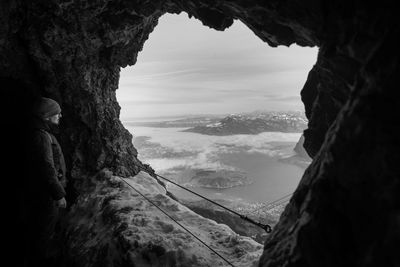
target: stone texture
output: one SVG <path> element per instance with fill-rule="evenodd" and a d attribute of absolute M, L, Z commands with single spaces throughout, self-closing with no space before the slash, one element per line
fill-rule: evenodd
<path fill-rule="evenodd" d="M 397 44 L 399 27 L 394 1 L 321 1 L 317 0 L 297 1 L 198 0 L 194 1 L 165 0 L 149 1 L 120 0 L 68 1 L 58 0 L 25 1 L 9 0 L 0 2 L 0 73 L 3 78 L 12 77 L 27 84 L 29 89 L 2 89 L 4 111 L 14 110 L 14 115 L 25 115 L 34 93 L 53 97 L 61 103 L 65 115 L 60 138 L 67 155 L 68 167 L 73 178 L 82 180 L 86 175 L 107 167 L 117 174 L 125 176 L 137 173 L 136 151 L 131 143 L 131 137 L 119 121 L 119 107 L 115 97 L 120 67 L 134 64 L 138 53 L 162 14 L 166 12 L 178 13 L 184 11 L 202 21 L 204 25 L 220 30 L 230 26 L 234 19 L 240 19 L 261 39 L 271 46 L 297 44 L 304 46 L 319 46 L 320 50 L 317 63 L 311 71 L 301 93 L 309 123 L 309 129 L 305 131 L 305 149 L 315 159 L 306 172 L 290 203 L 266 243 L 260 266 L 400 266 L 400 261 L 397 249 L 400 240 L 399 151 L 398 133 L 400 122 L 398 108 L 400 99 L 396 97 L 399 72 L 399 54 Z M 8 99 L 20 100 L 22 95 L 26 109 L 11 109 L 16 104 Z M 7 118 L 5 127 L 23 130 L 22 126 Z M 4 151 L 14 155 L 15 146 L 8 145 Z M 85 194 L 85 183 L 81 182 L 80 191 Z"/>
<path fill-rule="evenodd" d="M 325 139 L 325 135 L 335 118 L 347 99 L 350 92 L 350 87 L 354 82 L 355 76 L 360 67 L 359 63 L 352 59 L 329 51 L 322 46 L 319 51 L 317 62 L 309 73 L 307 80 L 301 92 L 302 100 L 305 106 L 305 111 L 309 121 L 308 128 L 304 132 L 305 139 L 304 146 L 311 157 L 316 155 Z"/>

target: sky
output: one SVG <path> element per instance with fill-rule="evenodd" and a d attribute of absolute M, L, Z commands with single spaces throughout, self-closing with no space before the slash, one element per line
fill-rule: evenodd
<path fill-rule="evenodd" d="M 232 26 L 224 31 L 218 31 L 209 28 L 194 18 L 190 19 L 185 12 L 178 15 L 166 14 L 159 19 L 158 25 L 150 35 L 138 57 L 137 64 L 121 69 L 119 87 L 117 91 L 117 98 L 121 107 L 121 119 L 136 118 L 143 118 L 205 114 L 228 114 L 254 111 L 259 110 L 304 110 L 300 97 L 300 92 L 306 80 L 308 73 L 316 61 L 318 48 L 305 48 L 294 45 L 289 47 L 281 46 L 274 48 L 270 47 L 260 39 L 240 21 L 236 20 Z"/>

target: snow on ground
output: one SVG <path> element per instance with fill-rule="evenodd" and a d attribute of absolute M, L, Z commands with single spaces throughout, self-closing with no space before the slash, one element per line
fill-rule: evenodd
<path fill-rule="evenodd" d="M 250 266 L 257 261 L 262 252 L 262 246 L 249 238 L 239 236 L 235 233 L 227 226 L 202 217 L 167 196 L 164 188 L 155 181 L 152 177 L 145 173 L 141 173 L 134 177 L 127 179 L 128 183 L 147 196 L 175 219 L 191 231 L 199 238 L 231 262 L 236 266 Z M 227 265 L 223 260 L 218 257 L 169 218 L 135 192 L 130 192 L 130 197 L 119 201 L 117 205 L 133 207 L 132 213 L 126 214 L 126 219 L 132 222 L 129 228 L 136 233 L 140 240 L 147 242 L 153 242 L 162 246 L 168 250 L 177 251 L 184 251 L 186 257 L 190 259 L 195 259 L 192 266 L 222 266 Z"/>
<path fill-rule="evenodd" d="M 78 259 L 94 262 L 104 261 L 131 264 L 138 266 L 230 266 L 202 244 L 146 200 L 126 184 L 119 177 L 111 175 L 110 171 L 106 177 L 96 182 L 93 191 L 81 199 L 72 216 L 79 219 L 70 233 L 73 250 L 73 254 Z M 152 177 L 142 172 L 134 177 L 122 178 L 156 204 L 207 244 L 231 262 L 235 266 L 257 266 L 258 260 L 262 253 L 263 246 L 250 238 L 237 235 L 228 226 L 200 216 L 166 195 L 166 190 Z"/>

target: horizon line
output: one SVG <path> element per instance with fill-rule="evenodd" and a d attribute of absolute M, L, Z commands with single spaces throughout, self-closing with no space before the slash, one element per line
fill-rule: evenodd
<path fill-rule="evenodd" d="M 186 114 L 176 114 L 172 115 L 148 116 L 138 116 L 120 117 L 120 120 L 135 119 L 147 119 L 166 118 L 188 117 L 211 116 L 223 116 L 239 114 L 245 114 L 257 112 L 277 112 L 281 113 L 290 112 L 301 112 L 305 113 L 305 111 L 303 110 L 295 109 L 292 109 L 288 110 L 258 110 L 241 112 L 213 113 L 206 113 Z"/>

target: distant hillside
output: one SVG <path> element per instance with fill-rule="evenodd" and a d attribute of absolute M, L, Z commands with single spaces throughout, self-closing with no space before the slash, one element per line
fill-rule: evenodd
<path fill-rule="evenodd" d="M 200 125 L 184 130 L 184 132 L 193 132 L 208 135 L 220 135 L 218 136 L 241 134 L 258 134 L 262 132 L 288 132 L 286 133 L 301 132 L 307 128 L 307 120 L 305 116 L 302 112 L 253 112 L 253 113 L 230 115 L 214 123 L 210 123 L 206 125 Z"/>
<path fill-rule="evenodd" d="M 295 148 L 294 149 L 295 152 L 300 156 L 306 158 L 310 158 L 308 154 L 304 148 L 303 143 L 304 145 L 304 135 L 302 135 L 299 140 L 296 144 Z"/>
<path fill-rule="evenodd" d="M 189 117 L 175 120 L 163 121 L 138 122 L 124 122 L 124 125 L 133 126 L 144 126 L 148 127 L 165 128 L 182 128 L 198 126 L 204 126 L 218 122 L 223 116 L 213 115 L 208 115 L 210 116 Z"/>
<path fill-rule="evenodd" d="M 296 154 L 292 156 L 285 158 L 280 159 L 281 162 L 284 162 L 289 164 L 293 164 L 305 169 L 309 166 L 312 160 L 306 151 L 303 146 L 304 142 L 304 135 L 301 135 L 300 139 L 299 140 L 296 144 L 293 150 L 297 153 Z"/>

